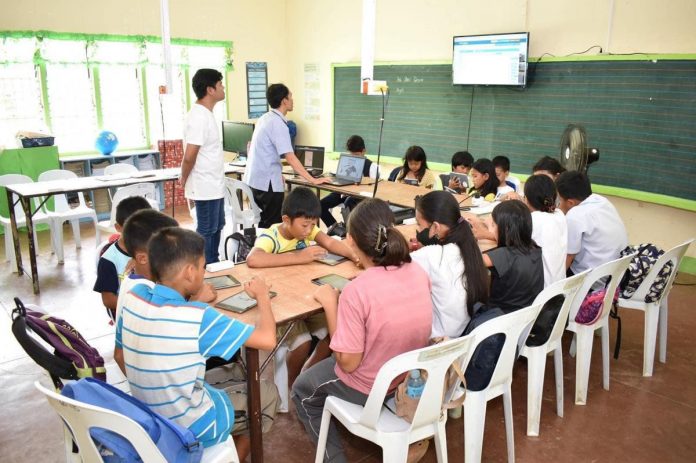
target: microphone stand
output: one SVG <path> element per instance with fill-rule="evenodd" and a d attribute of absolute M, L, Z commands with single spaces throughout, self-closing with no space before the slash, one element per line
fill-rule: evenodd
<path fill-rule="evenodd" d="M 376 177 L 373 192 L 373 198 L 376 198 L 377 189 L 380 179 L 380 167 L 381 147 L 383 131 L 385 116 L 386 102 L 388 94 L 389 93 L 385 94 L 384 88 L 380 89 L 382 96 L 382 112 L 380 120 L 380 127 L 379 136 L 377 158 L 377 162 Z"/>

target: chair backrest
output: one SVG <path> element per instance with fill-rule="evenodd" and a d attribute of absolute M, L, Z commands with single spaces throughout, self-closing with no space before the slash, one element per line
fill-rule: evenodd
<path fill-rule="evenodd" d="M 537 318 L 537 322 L 541 317 L 547 304 L 550 300 L 559 296 L 563 296 L 563 301 L 557 316 L 554 322 L 547 339 L 541 343 L 535 343 L 535 346 L 542 346 L 547 344 L 560 338 L 563 334 L 568 317 L 569 310 L 577 292 L 590 270 L 587 270 L 578 274 L 558 281 L 545 288 L 542 292 L 538 294 L 533 303 L 535 305 L 540 304 L 542 307 Z"/>
<path fill-rule="evenodd" d="M 494 318 L 482 324 L 473 330 L 469 336 L 473 336 L 475 340 L 472 346 L 472 352 L 482 342 L 492 336 L 501 334 L 505 337 L 504 342 L 493 373 L 487 388 L 488 389 L 510 382 L 512 378 L 512 370 L 518 351 L 525 343 L 532 326 L 542 306 L 541 304 L 534 304 L 528 307 Z"/>
<path fill-rule="evenodd" d="M 402 168 L 400 165 L 399 167 L 395 167 L 390 173 L 388 177 L 388 181 L 395 182 L 399 173 Z"/>
<path fill-rule="evenodd" d="M 111 201 L 110 225 L 114 225 L 116 222 L 116 210 L 119 203 L 124 199 L 133 196 L 141 196 L 147 199 L 153 209 L 159 210 L 159 204 L 155 201 L 154 194 L 154 184 L 150 183 L 143 183 L 139 184 L 129 185 L 118 188 Z"/>
<path fill-rule="evenodd" d="M 31 183 L 34 181 L 29 177 L 22 174 L 6 174 L 4 175 L 0 175 L 0 187 L 15 184 L 27 183 Z M 14 208 L 15 213 L 15 217 L 18 223 L 24 221 L 25 217 L 24 211 L 20 203 L 18 201 Z M 8 217 L 3 216 L 3 218 L 8 219 L 9 215 Z"/>
<path fill-rule="evenodd" d="M 677 273 L 681 261 L 689 246 L 695 240 L 692 238 L 681 244 L 676 246 L 665 253 L 657 259 L 631 298 L 630 299 L 644 301 L 651 287 L 657 278 L 664 265 L 671 261 L 673 266 L 673 269 L 656 303 L 659 304 L 662 300 L 670 291 Z"/>
<path fill-rule="evenodd" d="M 617 288 L 635 253 L 603 264 L 593 269 L 586 275 L 583 283 L 578 289 L 571 305 L 569 313 L 569 317 L 570 323 L 574 323 L 577 314 L 583 301 L 596 281 L 610 276 L 610 280 L 606 286 L 606 293 L 603 301 L 601 310 L 597 313 L 595 320 L 590 323 L 586 323 L 586 325 L 594 325 L 604 320 L 609 315 Z"/>
<path fill-rule="evenodd" d="M 116 433 L 122 436 L 130 442 L 136 450 L 143 461 L 158 463 L 166 463 L 165 458 L 150 438 L 145 430 L 133 420 L 121 414 L 99 407 L 94 406 L 68 398 L 46 388 L 36 381 L 34 386 L 43 393 L 51 406 L 63 420 L 70 430 L 77 444 L 82 461 L 97 462 L 103 461 L 95 444 L 90 435 L 90 428 L 102 428 Z"/>
<path fill-rule="evenodd" d="M 78 178 L 77 174 L 69 170 L 58 169 L 46 171 L 41 173 L 38 178 L 39 182 L 59 180 L 69 180 Z M 65 194 L 53 194 L 54 204 L 54 211 L 60 213 L 71 209 L 69 205 Z M 83 192 L 76 192 L 78 199 L 81 206 L 86 206 L 86 204 Z"/>
<path fill-rule="evenodd" d="M 133 164 L 125 163 L 116 163 L 108 166 L 104 169 L 104 175 L 121 174 L 128 174 L 138 172 L 138 170 Z"/>
<path fill-rule="evenodd" d="M 225 178 L 226 192 L 226 201 L 228 201 L 232 209 L 232 213 L 236 223 L 243 225 L 243 228 L 248 228 L 252 226 L 258 226 L 261 216 L 261 210 L 254 200 L 251 188 L 243 182 L 232 178 Z M 244 210 L 240 201 L 240 195 L 240 191 L 242 200 L 245 195 L 249 203 L 250 209 Z"/>
<path fill-rule="evenodd" d="M 414 429 L 427 423 L 436 422 L 440 417 L 442 405 L 445 376 L 450 365 L 455 361 L 467 363 L 473 349 L 471 349 L 473 336 L 466 336 L 401 354 L 388 361 L 380 368 L 360 418 L 360 423 L 368 428 L 376 429 L 383 403 L 388 392 L 392 381 L 398 376 L 413 369 L 422 369 L 427 371 L 427 380 L 411 425 Z"/>

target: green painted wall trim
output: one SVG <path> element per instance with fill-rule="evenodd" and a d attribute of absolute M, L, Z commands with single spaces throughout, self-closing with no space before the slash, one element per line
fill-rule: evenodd
<path fill-rule="evenodd" d="M 146 143 L 148 146 L 152 146 L 150 125 L 149 122 L 149 100 L 147 90 L 147 75 L 146 66 L 142 66 L 138 69 L 142 78 L 141 81 L 141 86 L 143 102 L 143 109 L 144 119 L 145 133 Z"/>
<path fill-rule="evenodd" d="M 0 31 L 0 39 L 11 38 L 46 38 L 56 40 L 75 40 L 98 41 L 135 42 L 161 42 L 161 37 L 152 35 L 131 35 L 74 33 L 41 30 L 37 31 Z M 177 45 L 186 45 L 216 47 L 232 47 L 232 41 L 221 41 L 187 38 L 171 38 L 171 43 Z"/>
<path fill-rule="evenodd" d="M 39 65 L 39 69 L 41 82 L 41 97 L 43 106 L 45 121 L 48 129 L 52 132 L 52 121 L 50 113 L 50 104 L 48 96 L 47 81 L 47 74 L 46 67 L 45 63 Z"/>
<path fill-rule="evenodd" d="M 692 275 L 696 275 L 696 257 L 684 256 L 681 262 L 679 269 L 680 272 L 687 273 Z"/>
<path fill-rule="evenodd" d="M 592 185 L 593 192 L 635 200 L 673 207 L 693 212 L 696 212 L 696 201 L 652 193 L 629 189 L 600 185 Z"/>
<path fill-rule="evenodd" d="M 99 66 L 89 68 L 90 72 L 91 72 L 94 84 L 94 98 L 96 113 L 97 122 L 97 126 L 99 130 L 103 130 L 103 112 L 102 103 L 101 86 Z"/>

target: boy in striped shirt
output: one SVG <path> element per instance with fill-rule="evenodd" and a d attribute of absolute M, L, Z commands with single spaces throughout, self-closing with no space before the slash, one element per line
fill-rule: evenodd
<path fill-rule="evenodd" d="M 155 411 L 189 428 L 205 447 L 226 441 L 234 424 L 234 407 L 225 391 L 211 386 L 204 381 L 206 358 L 216 356 L 229 360 L 242 345 L 265 350 L 271 350 L 276 344 L 276 328 L 269 297 L 269 286 L 259 277 L 243 284 L 245 291 L 258 301 L 259 319 L 255 327 L 227 317 L 203 303 L 186 301 L 201 289 L 205 272 L 204 239 L 195 232 L 176 227 L 164 228 L 152 237 L 148 246 L 148 258 L 156 286 L 137 285 L 126 295 L 116 328 L 116 352 L 123 363 L 133 396 L 147 404 Z M 248 450 L 248 437 L 235 438 L 240 458 L 242 462 Z"/>

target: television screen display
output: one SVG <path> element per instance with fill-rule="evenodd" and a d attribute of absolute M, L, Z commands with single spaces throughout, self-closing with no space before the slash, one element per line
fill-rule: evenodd
<path fill-rule="evenodd" d="M 490 85 L 513 86 L 525 86 L 527 75 L 529 32 L 516 33 L 494 34 L 471 36 L 454 36 L 453 41 L 453 85 Z"/>
<path fill-rule="evenodd" d="M 223 121 L 222 124 L 222 142 L 224 151 L 235 152 L 239 153 L 241 155 L 247 155 L 247 145 L 251 140 L 254 129 L 254 124 L 241 122 Z"/>

